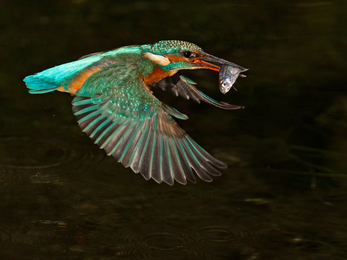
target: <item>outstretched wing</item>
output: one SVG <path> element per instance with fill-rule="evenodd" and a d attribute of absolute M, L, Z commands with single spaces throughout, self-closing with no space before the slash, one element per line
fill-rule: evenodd
<path fill-rule="evenodd" d="M 226 168 L 225 164 L 214 158 L 189 137 L 177 124 L 170 115 L 183 119 L 188 119 L 185 115 L 159 101 L 147 90 L 143 81 L 139 78 L 136 66 L 121 62 L 101 69 L 88 78 L 80 90 L 76 92 L 76 96 L 73 101 L 73 111 L 82 130 L 101 148 L 105 149 L 106 153 L 114 157 L 126 167 L 131 167 L 135 173 L 140 172 L 146 180 L 153 178 L 157 183 L 165 182 L 171 185 L 176 181 L 185 185 L 188 180 L 196 182 L 192 168 L 203 181 L 212 181 L 211 175 L 217 176 L 221 173 L 213 167 Z"/>
<path fill-rule="evenodd" d="M 203 101 L 222 109 L 231 110 L 237 109 L 244 108 L 243 106 L 234 105 L 224 102 L 220 102 L 213 99 L 208 96 L 199 90 L 194 86 L 196 83 L 189 79 L 185 77 L 179 72 L 170 77 L 165 78 L 155 84 L 154 86 L 159 87 L 163 90 L 169 89 L 177 96 L 181 96 L 186 99 L 190 99 L 190 98 L 198 103 L 201 101 Z"/>

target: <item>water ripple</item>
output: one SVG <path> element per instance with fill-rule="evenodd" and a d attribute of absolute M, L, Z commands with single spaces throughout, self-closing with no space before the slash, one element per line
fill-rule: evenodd
<path fill-rule="evenodd" d="M 185 201 L 191 201 L 193 200 L 197 202 L 198 201 L 203 200 L 210 199 L 214 198 L 214 192 L 210 190 L 193 190 L 195 191 L 189 190 L 173 190 L 167 189 L 169 190 L 163 190 L 155 194 L 156 198 L 166 201 L 170 201 L 174 200 L 174 201 L 178 200 Z"/>
<path fill-rule="evenodd" d="M 243 230 L 238 229 L 234 230 L 231 229 L 227 227 L 219 226 L 208 226 L 204 227 L 198 228 L 194 231 L 194 229 L 192 233 L 193 238 L 194 238 L 202 243 L 221 242 L 232 242 L 232 244 L 238 245 L 242 243 L 242 241 L 246 235 L 248 233 Z"/>
<path fill-rule="evenodd" d="M 101 160 L 105 157 L 99 154 L 103 153 L 96 154 L 95 152 L 85 148 L 76 144 L 70 144 L 61 140 L 44 138 L 22 137 L 6 137 L 4 138 L 0 138 L 0 167 L 20 169 L 40 169 L 78 163 L 92 158 Z"/>
<path fill-rule="evenodd" d="M 215 244 L 228 243 L 229 247 L 234 247 L 238 248 L 256 241 L 266 241 L 266 238 L 272 229 L 260 229 L 251 226 L 246 228 L 240 227 L 213 226 L 206 226 L 204 227 L 198 227 L 192 228 L 188 230 L 188 234 L 193 240 L 203 244 Z"/>
<path fill-rule="evenodd" d="M 125 236 L 126 244 L 126 249 L 124 249 L 123 254 L 128 255 L 133 255 L 142 256 L 138 259 L 151 259 L 149 260 L 158 259 L 168 260 L 191 259 L 195 259 L 200 254 L 191 248 L 187 247 L 187 242 L 184 237 L 172 233 L 160 232 L 152 233 L 144 235 L 140 233 L 135 233 Z"/>
<path fill-rule="evenodd" d="M 20 176 L 11 171 L 5 171 L 5 170 L 0 168 L 0 192 L 4 191 L 5 190 L 9 190 L 19 182 Z"/>

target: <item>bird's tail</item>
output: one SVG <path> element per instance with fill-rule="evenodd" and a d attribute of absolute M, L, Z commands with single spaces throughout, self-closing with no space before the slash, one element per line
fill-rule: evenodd
<path fill-rule="evenodd" d="M 101 59 L 100 55 L 94 55 L 72 62 L 60 65 L 26 77 L 25 76 L 24 80 L 31 94 L 41 94 L 51 92 L 56 90 L 61 87 L 66 88 L 70 82 L 80 71 L 93 64 Z"/>
<path fill-rule="evenodd" d="M 47 81 L 41 78 L 36 76 L 38 74 L 34 74 L 36 75 L 27 76 L 24 80 L 29 90 L 29 93 L 34 94 L 41 94 L 51 92 L 57 90 L 60 86 L 59 84 L 58 86 L 53 82 Z"/>

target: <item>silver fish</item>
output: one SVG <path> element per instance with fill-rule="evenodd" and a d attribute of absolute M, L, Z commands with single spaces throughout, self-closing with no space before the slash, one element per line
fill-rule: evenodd
<path fill-rule="evenodd" d="M 231 88 L 232 86 L 236 91 L 236 89 L 233 85 L 238 77 L 238 76 L 243 77 L 247 77 L 244 75 L 239 73 L 249 70 L 235 64 L 237 66 L 226 65 L 228 64 L 223 64 L 220 69 L 219 75 L 220 85 L 219 83 L 220 89 L 220 91 L 224 94 L 226 94 Z"/>

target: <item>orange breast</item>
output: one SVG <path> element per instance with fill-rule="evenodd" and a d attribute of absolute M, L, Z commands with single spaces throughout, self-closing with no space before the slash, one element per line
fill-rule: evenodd
<path fill-rule="evenodd" d="M 73 94 L 80 89 L 86 80 L 93 74 L 101 69 L 102 68 L 96 67 L 94 68 L 86 69 L 80 72 L 71 82 L 68 86 L 68 91 L 66 91 L 64 87 L 60 86 L 57 90 L 63 92 L 67 92 Z"/>
<path fill-rule="evenodd" d="M 146 77 L 145 76 L 144 80 L 147 85 L 151 85 L 159 81 L 164 78 L 174 75 L 178 70 L 175 69 L 168 71 L 163 70 L 157 66 L 157 67 L 154 68 L 153 72 Z M 164 54 L 163 56 L 164 56 L 172 63 L 174 63 L 182 61 L 188 61 L 190 60 L 186 58 L 181 56 L 175 55 Z"/>
<path fill-rule="evenodd" d="M 155 67 L 152 73 L 148 75 L 148 76 L 144 78 L 144 80 L 147 85 L 151 85 L 157 82 L 166 77 L 171 76 L 177 72 L 173 70 L 169 71 L 162 70 L 161 68 L 157 67 Z"/>

